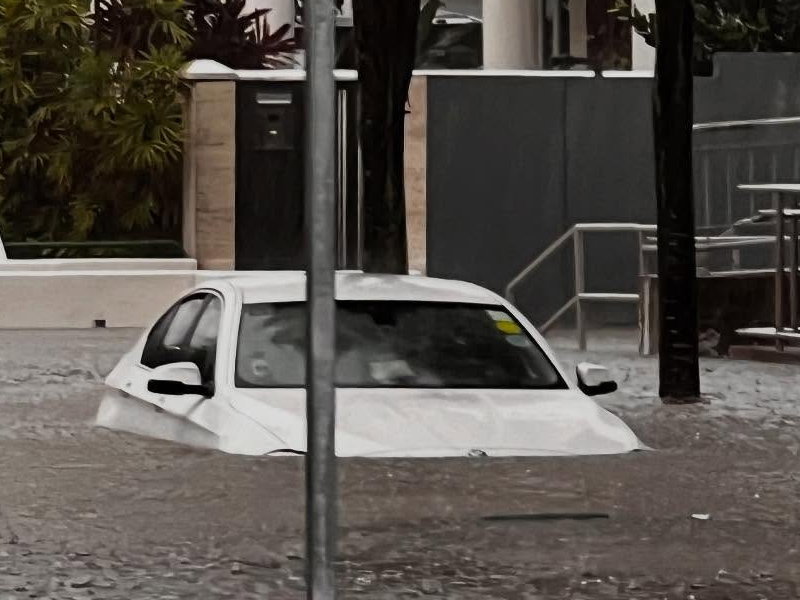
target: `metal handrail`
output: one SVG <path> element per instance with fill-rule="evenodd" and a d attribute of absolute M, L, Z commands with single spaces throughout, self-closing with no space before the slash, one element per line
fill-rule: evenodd
<path fill-rule="evenodd" d="M 693 131 L 716 130 L 720 130 L 738 128 L 756 127 L 766 125 L 775 125 L 800 124 L 800 117 L 786 117 L 784 118 L 767 118 L 744 120 L 737 120 L 697 123 L 693 125 Z"/>
<path fill-rule="evenodd" d="M 537 328 L 543 333 L 550 329 L 565 313 L 574 308 L 576 312 L 576 328 L 580 350 L 586 350 L 586 326 L 583 317 L 583 307 L 581 303 L 595 301 L 625 303 L 639 301 L 639 293 L 590 293 L 585 290 L 586 275 L 585 270 L 583 234 L 589 232 L 618 233 L 638 233 L 638 272 L 640 277 L 645 274 L 645 254 L 657 251 L 656 238 L 650 234 L 657 232 L 657 226 L 653 225 L 629 223 L 581 223 L 573 226 L 553 242 L 549 246 L 514 277 L 505 288 L 505 298 L 513 303 L 515 299 L 515 289 L 550 257 L 564 246 L 568 241 L 572 240 L 575 260 L 574 274 L 575 292 L 553 315 Z M 775 244 L 775 236 L 695 236 L 696 251 L 704 252 L 716 250 Z M 741 274 L 741 270 L 712 272 L 716 276 L 724 276 L 736 273 Z M 794 239 L 789 235 L 785 240 Z"/>
<path fill-rule="evenodd" d="M 624 303 L 639 301 L 639 294 L 609 293 L 586 293 L 585 288 L 585 272 L 583 234 L 589 232 L 616 233 L 638 233 L 639 274 L 644 273 L 644 259 L 643 250 L 645 233 L 656 231 L 656 226 L 631 223 L 581 223 L 573 226 L 552 243 L 511 280 L 505 289 L 505 298 L 514 303 L 514 290 L 548 258 L 561 248 L 569 239 L 573 242 L 575 294 L 545 322 L 539 326 L 539 330 L 544 333 L 567 312 L 574 307 L 576 312 L 576 327 L 580 350 L 586 350 L 586 327 L 583 315 L 582 301 L 598 301 Z"/>
<path fill-rule="evenodd" d="M 656 226 L 631 223 L 581 223 L 573 226 L 551 244 L 507 284 L 504 295 L 509 301 L 513 301 L 513 291 L 528 275 L 534 271 L 550 256 L 559 249 L 567 240 L 572 239 L 576 232 L 639 232 L 643 233 L 652 231 L 656 231 Z"/>

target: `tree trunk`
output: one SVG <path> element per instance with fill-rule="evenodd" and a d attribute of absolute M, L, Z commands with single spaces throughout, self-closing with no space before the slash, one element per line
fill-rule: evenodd
<path fill-rule="evenodd" d="M 698 358 L 698 332 L 692 157 L 693 89 L 692 67 L 694 14 L 691 0 L 656 0 L 657 56 L 654 95 L 654 113 L 658 223 L 659 320 L 660 326 L 659 356 L 660 366 L 660 395 L 664 402 L 679 403 L 697 401 L 700 392 Z"/>
<path fill-rule="evenodd" d="M 420 7 L 420 2 L 404 0 L 353 0 L 353 10 L 360 92 L 359 132 L 362 154 L 364 218 L 364 270 L 370 272 L 407 273 L 408 266 L 406 220 L 404 189 L 404 126 L 406 101 L 415 59 L 416 38 Z"/>

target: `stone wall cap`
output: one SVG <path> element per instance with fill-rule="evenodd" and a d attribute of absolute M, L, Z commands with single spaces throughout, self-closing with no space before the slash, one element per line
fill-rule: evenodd
<path fill-rule="evenodd" d="M 182 67 L 179 72 L 179 76 L 183 79 L 192 80 L 231 80 L 236 79 L 236 72 L 233 70 L 213 60 L 201 59 L 189 62 Z"/>
<path fill-rule="evenodd" d="M 245 80 L 270 81 L 283 81 L 288 82 L 305 81 L 306 77 L 306 69 L 273 69 L 251 70 L 235 70 L 236 79 Z M 358 72 L 355 70 L 335 69 L 333 72 L 335 81 L 358 81 Z"/>
<path fill-rule="evenodd" d="M 412 72 L 416 76 L 441 77 L 528 77 L 551 78 L 559 77 L 566 78 L 595 78 L 595 73 L 591 70 L 537 70 L 515 69 L 417 69 Z"/>
<path fill-rule="evenodd" d="M 189 62 L 180 70 L 179 75 L 182 79 L 195 81 L 226 80 L 271 81 L 297 82 L 306 80 L 306 71 L 302 69 L 270 69 L 248 70 L 234 70 L 213 60 L 201 59 Z M 358 81 L 358 75 L 356 70 L 335 69 L 334 74 L 335 81 Z"/>

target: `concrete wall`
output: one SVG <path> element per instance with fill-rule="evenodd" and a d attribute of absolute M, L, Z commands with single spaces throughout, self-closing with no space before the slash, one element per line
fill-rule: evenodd
<path fill-rule="evenodd" d="M 409 269 L 424 273 L 426 268 L 426 257 L 427 253 L 426 242 L 427 220 L 426 202 L 427 164 L 427 78 L 423 76 L 413 76 L 409 92 L 410 114 L 406 115 L 405 130 L 405 154 L 404 177 L 406 200 Z"/>
<path fill-rule="evenodd" d="M 105 320 L 108 327 L 142 327 L 149 323 L 184 290 L 194 285 L 195 276 L 193 272 L 179 271 L 146 272 L 136 271 L 18 271 L 14 272 L 2 271 L 0 275 L 0 329 L 93 328 L 95 320 Z"/>
<path fill-rule="evenodd" d="M 40 259 L 36 260 L 0 260 L 0 329 L 87 328 L 95 326 L 95 321 L 105 321 L 106 327 L 143 327 L 149 323 L 184 290 L 194 286 L 197 280 L 196 261 L 188 259 Z"/>
<path fill-rule="evenodd" d="M 126 327 L 141 328 L 149 325 L 183 294 L 196 286 L 212 280 L 236 277 L 258 276 L 260 272 L 215 271 L 209 270 L 199 271 L 181 261 L 159 268 L 154 264 L 141 261 L 139 265 L 116 266 L 104 270 L 101 266 L 68 264 L 62 268 L 51 263 L 48 271 L 42 263 L 34 269 L 29 265 L 13 264 L 32 261 L 11 261 L 0 266 L 0 329 L 61 329 L 90 328 L 96 326 L 96 321 L 103 320 L 106 327 Z"/>
<path fill-rule="evenodd" d="M 189 255 L 196 258 L 200 267 L 206 269 L 230 269 L 234 268 L 235 246 L 235 145 L 236 97 L 234 81 L 198 81 L 191 84 L 188 102 L 186 106 L 188 130 L 184 156 L 184 186 L 183 215 L 184 247 Z"/>
<path fill-rule="evenodd" d="M 42 259 L 20 260 L 0 260 L 0 273 L 26 271 L 42 271 L 49 272 L 72 271 L 195 271 L 198 263 L 193 259 L 126 259 L 101 258 L 97 259 Z"/>

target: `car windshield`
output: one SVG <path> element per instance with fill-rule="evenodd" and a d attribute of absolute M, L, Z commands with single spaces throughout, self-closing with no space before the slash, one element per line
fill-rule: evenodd
<path fill-rule="evenodd" d="M 339 301 L 337 305 L 337 344 L 336 383 L 338 387 L 357 388 L 479 388 L 502 389 L 565 389 L 566 384 L 538 345 L 513 316 L 500 306 L 402 301 Z M 237 349 L 235 380 L 237 387 L 266 388 L 304 387 L 305 383 L 305 305 L 301 303 L 264 303 L 243 305 Z"/>

